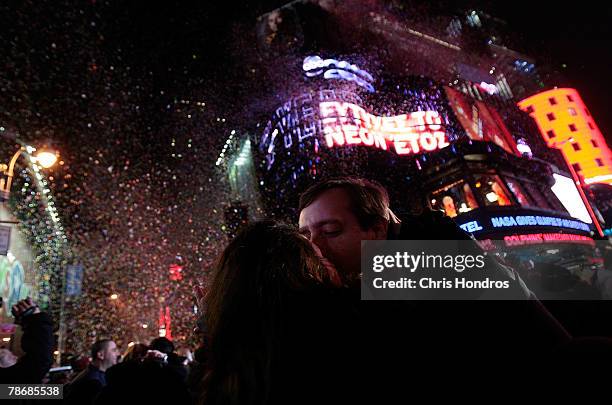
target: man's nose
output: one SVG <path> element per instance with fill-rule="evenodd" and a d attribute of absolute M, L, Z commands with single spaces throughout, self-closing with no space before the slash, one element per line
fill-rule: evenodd
<path fill-rule="evenodd" d="M 322 234 L 318 233 L 312 233 L 310 236 L 310 242 L 317 246 L 322 252 L 325 252 L 327 245 L 326 240 Z"/>

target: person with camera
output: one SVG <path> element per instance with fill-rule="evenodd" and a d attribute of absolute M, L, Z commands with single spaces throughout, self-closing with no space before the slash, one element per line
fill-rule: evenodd
<path fill-rule="evenodd" d="M 52 333 L 53 327 L 52 322 L 48 314 L 41 311 L 37 305 L 29 297 L 12 305 L 12 313 L 15 318 L 15 323 L 22 327 L 23 333 L 21 340 L 21 344 L 22 350 L 26 353 L 20 358 L 12 357 L 11 365 L 4 368 L 0 368 L 0 383 L 40 383 L 52 365 L 53 357 L 53 337 Z"/>

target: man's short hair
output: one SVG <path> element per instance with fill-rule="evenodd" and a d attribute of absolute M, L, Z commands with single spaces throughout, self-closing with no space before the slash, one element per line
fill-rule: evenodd
<path fill-rule="evenodd" d="M 105 351 L 112 340 L 113 339 L 100 339 L 93 344 L 91 348 L 91 356 L 92 360 L 98 359 L 97 358 L 97 354 L 101 351 Z"/>
<path fill-rule="evenodd" d="M 299 204 L 299 212 L 313 203 L 320 195 L 329 190 L 336 189 L 342 189 L 348 194 L 350 201 L 350 207 L 362 229 L 366 230 L 370 228 L 380 221 L 388 222 L 390 218 L 389 197 L 385 188 L 377 182 L 355 177 L 337 177 L 321 181 L 308 188 L 305 192 L 301 194 Z"/>
<path fill-rule="evenodd" d="M 150 346 L 149 344 L 151 350 L 156 350 L 161 352 L 167 354 L 173 353 L 175 349 L 174 344 L 168 339 L 164 337 L 158 337 L 151 341 Z"/>

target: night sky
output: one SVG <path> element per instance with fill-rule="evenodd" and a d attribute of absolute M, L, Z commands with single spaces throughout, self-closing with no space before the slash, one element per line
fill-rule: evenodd
<path fill-rule="evenodd" d="M 556 67 L 567 77 L 567 84 L 577 89 L 588 107 L 609 145 L 612 145 L 612 118 L 609 107 L 612 103 L 612 81 L 608 79 L 612 68 L 612 36 L 610 25 L 612 18 L 612 4 L 592 1 L 580 2 L 580 6 L 550 1 L 538 2 L 519 0 L 518 1 L 478 2 L 484 5 L 490 4 L 492 10 L 517 30 L 525 39 L 525 51 L 535 59 Z M 562 64 L 568 65 L 563 69 Z"/>
<path fill-rule="evenodd" d="M 2 52 L 0 75 L 0 126 L 19 134 L 21 138 L 38 146 L 47 143 L 61 151 L 63 165 L 50 170 L 51 184 L 66 232 L 88 273 L 82 302 L 88 303 L 73 314 L 71 329 L 81 333 L 74 337 L 75 347 L 98 336 L 125 329 L 127 334 L 118 338 L 118 344 L 156 331 L 152 327 L 143 331 L 142 324 L 154 325 L 161 306 L 172 305 L 177 335 L 187 336 L 192 326 L 193 312 L 192 287 L 210 267 L 224 241 L 222 206 L 228 199 L 214 163 L 231 130 L 247 124 L 240 121 L 253 86 L 257 86 L 257 67 L 244 65 L 244 55 L 252 55 L 254 42 L 249 36 L 257 16 L 286 3 L 282 1 L 251 2 L 239 1 L 139 1 L 13 0 L 0 3 L 0 48 Z M 560 69 L 565 62 L 568 82 L 578 89 L 610 144 L 612 129 L 612 116 L 607 111 L 611 101 L 609 20 L 612 6 L 581 1 L 582 9 L 553 5 L 539 5 L 523 0 L 508 2 L 470 2 L 508 21 L 524 38 L 525 52 Z M 169 283 L 166 269 L 173 264 L 185 266 L 183 283 Z M 10 141 L 0 145 L 0 150 L 7 159 L 14 150 Z M 110 302 L 107 296 L 117 292 L 120 299 Z"/>

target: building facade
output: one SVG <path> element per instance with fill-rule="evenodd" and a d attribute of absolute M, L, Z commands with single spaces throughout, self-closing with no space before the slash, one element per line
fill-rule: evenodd
<path fill-rule="evenodd" d="M 377 180 L 389 190 L 393 209 L 403 214 L 417 214 L 426 209 L 440 210 L 455 220 L 461 228 L 492 248 L 506 249 L 522 260 L 549 261 L 588 271 L 602 264 L 593 239 L 598 237 L 595 216 L 577 186 L 561 152 L 540 135 L 538 124 L 517 107 L 517 94 L 521 97 L 542 91 L 543 84 L 532 59 L 505 47 L 501 37 L 487 34 L 486 21 L 494 21 L 493 17 L 471 11 L 461 15 L 431 16 L 425 11 L 407 13 L 389 6 L 350 7 L 352 2 L 298 1 L 260 17 L 257 28 L 261 53 L 272 62 L 266 66 L 269 76 L 280 78 L 270 82 L 270 113 L 253 119 L 253 125 L 236 136 L 235 156 L 223 162 L 233 178 L 249 178 L 248 184 L 257 186 L 257 206 L 250 207 L 250 212 L 296 222 L 298 195 L 310 184 L 328 176 L 355 175 Z M 249 185 L 240 204 L 255 200 Z M 247 154 L 253 165 L 248 171 Z"/>

